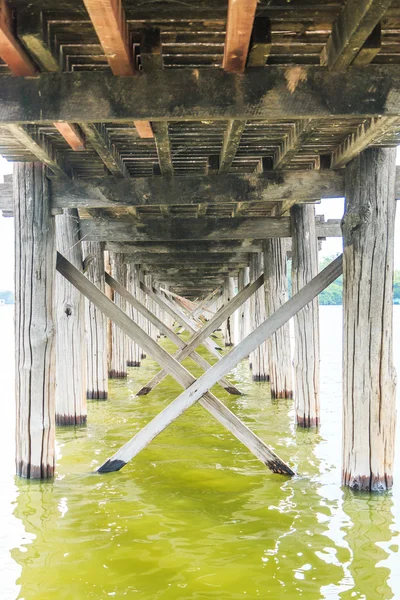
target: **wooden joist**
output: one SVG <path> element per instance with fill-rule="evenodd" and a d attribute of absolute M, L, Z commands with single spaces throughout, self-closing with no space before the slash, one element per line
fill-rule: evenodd
<path fill-rule="evenodd" d="M 78 127 L 72 123 L 64 122 L 55 122 L 54 125 L 59 132 L 65 140 L 74 151 L 80 151 L 85 149 L 86 145 L 85 137 L 82 134 Z"/>
<path fill-rule="evenodd" d="M 104 124 L 96 124 L 82 123 L 81 127 L 85 135 L 87 140 L 99 156 L 107 168 L 109 172 L 117 178 L 129 178 L 129 173 L 121 157 L 110 139 Z"/>
<path fill-rule="evenodd" d="M 12 33 L 11 24 L 11 14 L 7 4 L 6 0 L 0 0 L 0 56 L 10 69 L 13 74 L 19 76 L 32 76 L 36 74 L 36 67 L 22 46 Z"/>
<path fill-rule="evenodd" d="M 28 129 L 25 125 L 9 125 L 9 130 L 18 141 L 41 162 L 51 169 L 52 172 L 57 176 L 62 178 L 71 174 L 59 160 L 52 146 L 44 141 L 40 143 L 32 133 Z"/>
<path fill-rule="evenodd" d="M 153 122 L 152 127 L 154 135 L 161 174 L 168 177 L 174 175 L 174 170 L 172 160 L 171 147 L 169 137 L 168 126 L 168 122 Z"/>
<path fill-rule="evenodd" d="M 26 49 L 39 67 L 41 72 L 56 72 L 61 70 L 61 65 L 52 49 L 49 37 L 49 33 L 45 13 L 38 10 L 33 11 L 28 9 L 27 11 L 18 11 L 17 26 L 17 35 Z"/>
<path fill-rule="evenodd" d="M 208 219 L 155 219 L 146 221 L 137 226 L 130 221 L 119 219 L 111 219 L 107 220 L 98 218 L 82 220 L 81 227 L 82 235 L 86 241 L 113 241 L 120 242 L 141 241 L 151 241 L 208 240 L 213 241 L 255 239 L 264 239 L 268 237 L 290 237 L 290 218 L 240 218 L 233 220 L 228 218 Z M 341 237 L 340 220 L 333 220 L 325 223 L 317 222 L 317 237 Z"/>
<path fill-rule="evenodd" d="M 236 254 L 226 253 L 214 254 L 191 252 L 160 254 L 141 252 L 137 252 L 134 254 L 125 253 L 125 262 L 135 264 L 145 264 L 149 265 L 153 264 L 159 266 L 166 265 L 178 265 L 183 266 L 188 265 L 195 266 L 204 264 L 221 266 L 226 265 L 234 265 L 235 268 L 248 264 L 248 255 L 241 253 Z M 124 251 L 122 248 L 120 251 Z"/>
<path fill-rule="evenodd" d="M 190 386 L 196 379 L 148 335 L 118 307 L 89 281 L 63 257 L 57 254 L 57 270 L 74 285 L 109 318 L 121 328 L 130 338 L 139 343 L 141 347 L 164 367 L 168 368 L 175 379 L 185 387 Z M 218 421 L 226 427 L 264 463 L 273 471 L 290 475 L 294 475 L 293 470 L 283 461 L 263 442 L 254 434 L 226 407 L 211 393 L 207 392 L 200 402 Z M 102 473 L 111 470 L 117 470 L 115 461 L 112 469 L 107 469 L 103 464 Z M 124 464 L 120 464 L 119 468 L 123 468 Z"/>
<path fill-rule="evenodd" d="M 257 0 L 229 0 L 223 63 L 224 70 L 233 73 L 242 73 L 245 69 L 250 42 L 257 4 Z"/>
<path fill-rule="evenodd" d="M 261 252 L 262 246 L 260 242 L 246 239 L 242 241 L 204 242 L 188 241 L 190 242 L 171 242 L 159 243 L 161 242 L 114 243 L 110 242 L 105 245 L 105 250 L 112 251 L 121 252 L 125 254 L 125 260 L 130 260 L 130 254 L 133 260 L 136 254 L 157 255 L 162 258 L 174 253 L 180 255 L 184 261 L 186 253 L 192 254 L 194 252 L 200 256 L 203 254 L 211 259 L 215 254 L 230 255 L 234 254 L 243 255 L 247 257 L 248 253 L 257 252 Z"/>
<path fill-rule="evenodd" d="M 347 0 L 343 4 L 337 20 L 333 24 L 331 34 L 321 54 L 321 65 L 328 66 L 331 71 L 340 71 L 345 69 L 351 65 L 363 47 L 370 35 L 378 24 L 388 8 L 392 4 L 392 0 Z"/>
<path fill-rule="evenodd" d="M 373 146 L 383 135 L 387 134 L 390 129 L 397 128 L 397 142 L 393 142 L 393 147 L 399 145 L 400 139 L 400 118 L 387 117 L 377 118 L 368 119 L 357 128 L 356 132 L 349 136 L 337 149 L 332 155 L 331 164 L 332 168 L 339 168 L 343 167 L 365 149 L 369 146 Z"/>
<path fill-rule="evenodd" d="M 2 76 L 0 90 L 0 123 L 51 123 L 55 121 L 82 122 L 131 122 L 135 120 L 160 121 L 190 119 L 202 120 L 253 119 L 269 119 L 273 120 L 330 117 L 345 119 L 349 117 L 400 116 L 400 74 L 397 65 L 370 65 L 362 69 L 352 67 L 345 72 L 331 73 L 327 68 L 311 66 L 281 67 L 270 66 L 266 69 L 248 69 L 244 74 L 238 75 L 211 69 L 199 69 L 194 77 L 191 69 L 163 69 L 157 76 L 144 74 L 139 77 L 116 77 L 104 72 L 83 72 L 42 74 L 37 77 L 25 78 Z"/>
<path fill-rule="evenodd" d="M 239 146 L 242 134 L 245 128 L 246 122 L 242 120 L 236 120 L 230 119 L 228 123 L 224 138 L 223 146 L 221 151 L 220 160 L 219 173 L 222 174 L 228 173 L 234 159 Z"/>
<path fill-rule="evenodd" d="M 277 150 L 274 155 L 273 161 L 274 169 L 283 169 L 287 167 L 292 159 L 298 154 L 305 142 L 318 132 L 320 121 L 317 119 L 301 119 L 295 123 L 289 133 L 285 138 L 281 146 Z"/>
<path fill-rule="evenodd" d="M 144 121 L 134 120 L 134 124 L 137 132 L 140 138 L 145 139 L 152 139 L 154 136 L 153 130 L 150 122 L 148 121 Z"/>
<path fill-rule="evenodd" d="M 340 256 L 305 286 L 276 312 L 267 319 L 254 331 L 210 369 L 170 404 L 98 469 L 99 472 L 107 472 L 119 470 L 123 467 L 184 411 L 195 403 L 205 391 L 209 390 L 222 375 L 227 373 L 281 327 L 300 310 L 302 309 L 342 273 L 342 256 Z"/>

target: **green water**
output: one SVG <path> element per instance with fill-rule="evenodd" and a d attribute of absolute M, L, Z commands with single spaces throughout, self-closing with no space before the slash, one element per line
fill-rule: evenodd
<path fill-rule="evenodd" d="M 302 475 L 291 480 L 271 473 L 198 405 L 191 408 L 120 472 L 97 476 L 93 470 L 180 393 L 180 387 L 169 377 L 148 396 L 136 398 L 135 393 L 157 370 L 157 365 L 147 358 L 140 369 L 130 369 L 128 381 L 112 381 L 109 402 L 89 402 L 88 428 L 57 430 L 58 454 L 57 476 L 53 482 L 42 483 L 13 480 L 17 487 L 9 523 L 14 535 L 0 534 L 0 547 L 7 543 L 11 561 L 2 573 L 9 583 L 0 598 L 34 600 L 81 600 L 125 597 L 139 600 L 273 598 L 306 598 L 381 599 L 400 598 L 399 503 L 396 493 L 379 496 L 356 495 L 340 488 L 340 357 L 332 343 L 336 338 L 335 321 L 341 313 L 332 311 L 324 327 L 330 336 L 323 339 L 323 424 L 319 433 L 295 429 L 292 401 L 271 401 L 268 383 L 252 383 L 246 361 L 229 376 L 245 393 L 240 398 L 227 395 L 218 385 L 214 390 L 227 405 Z M 201 373 L 190 360 L 184 363 L 194 374 Z M 174 346 L 162 342 L 171 351 Z"/>

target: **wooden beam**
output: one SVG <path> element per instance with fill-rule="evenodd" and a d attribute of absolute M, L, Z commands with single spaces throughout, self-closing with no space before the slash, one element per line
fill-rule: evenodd
<path fill-rule="evenodd" d="M 195 382 L 195 378 L 160 346 L 146 334 L 142 330 L 136 323 L 129 318 L 127 314 L 118 307 L 89 281 L 63 257 L 57 254 L 57 270 L 65 277 L 127 334 L 130 338 L 139 343 L 141 347 L 163 366 L 167 367 L 174 378 L 186 388 Z M 243 443 L 265 464 L 275 472 L 293 475 L 292 469 L 285 463 L 241 422 L 236 416 L 211 393 L 207 392 L 200 402 L 218 421 L 226 427 Z M 103 464 L 101 473 L 108 470 Z M 113 466 L 115 471 L 115 461 Z M 120 468 L 125 465 L 121 464 Z"/>
<path fill-rule="evenodd" d="M 41 162 L 51 169 L 52 172 L 57 176 L 62 178 L 69 175 L 69 172 L 64 165 L 61 164 L 53 147 L 48 143 L 44 142 L 40 143 L 35 139 L 35 135 L 29 131 L 27 127 L 22 125 L 9 125 L 8 128 L 14 137 L 16 139 Z"/>
<path fill-rule="evenodd" d="M 167 122 L 153 122 L 152 127 L 155 140 L 156 146 L 160 169 L 163 176 L 172 176 L 174 173 L 169 135 Z"/>
<path fill-rule="evenodd" d="M 352 67 L 353 66 L 361 67 L 370 64 L 375 57 L 380 52 L 382 45 L 381 23 L 379 22 L 368 37 L 352 63 Z"/>
<path fill-rule="evenodd" d="M 106 250 L 121 252 L 125 254 L 125 260 L 130 260 L 129 256 L 131 255 L 134 262 L 136 254 L 145 252 L 162 258 L 171 253 L 179 254 L 184 261 L 185 259 L 185 254 L 194 252 L 200 255 L 203 253 L 211 259 L 216 254 L 220 254 L 229 256 L 233 253 L 244 256 L 247 261 L 248 253 L 261 252 L 262 246 L 260 242 L 247 239 L 242 241 L 224 241 L 220 243 L 203 241 L 198 242 L 194 241 L 182 242 L 148 242 L 126 243 L 109 242 L 105 246 Z"/>
<path fill-rule="evenodd" d="M 114 75 L 121 76 L 129 76 L 135 74 L 135 69 L 132 54 L 132 43 L 130 37 L 129 30 L 121 0 L 83 0 L 88 13 L 112 71 Z"/>
<path fill-rule="evenodd" d="M 228 173 L 234 159 L 239 146 L 242 134 L 245 128 L 246 122 L 241 120 L 232 120 L 231 118 L 228 122 L 220 157 L 220 161 L 219 174 Z"/>
<path fill-rule="evenodd" d="M 305 286 L 276 312 L 267 319 L 254 331 L 203 375 L 148 424 L 98 469 L 101 473 L 119 470 L 145 447 L 184 411 L 195 403 L 222 375 L 227 373 L 233 368 L 244 358 L 292 318 L 298 311 L 302 309 L 342 273 L 342 254 Z"/>
<path fill-rule="evenodd" d="M 350 0 L 344 3 L 337 19 L 333 24 L 331 34 L 321 54 L 321 65 L 328 66 L 330 70 L 335 71 L 343 70 L 350 66 L 364 45 L 366 41 L 385 13 L 388 8 L 392 4 L 392 0 Z"/>
<path fill-rule="evenodd" d="M 315 135 L 318 130 L 321 120 L 301 119 L 294 124 L 289 134 L 285 138 L 281 146 L 277 150 L 274 155 L 273 161 L 274 169 L 283 169 L 287 167 L 292 159 L 295 157 L 302 148 L 304 143 Z"/>
<path fill-rule="evenodd" d="M 290 218 L 238 218 L 233 220 L 229 218 L 207 219 L 157 219 L 144 221 L 137 227 L 130 221 L 119 219 L 103 219 L 95 218 L 82 220 L 81 227 L 82 235 L 86 241 L 100 241 L 119 242 L 144 241 L 208 240 L 213 241 L 253 239 L 264 239 L 268 237 L 290 237 Z M 317 222 L 317 237 L 341 237 L 340 220 L 333 220 L 325 223 Z"/>
<path fill-rule="evenodd" d="M 253 31 L 251 37 L 250 48 L 247 61 L 247 68 L 258 67 L 263 67 L 265 66 L 270 53 L 272 44 L 270 19 L 267 17 L 256 17 L 254 21 Z"/>
<path fill-rule="evenodd" d="M 223 65 L 223 70 L 233 73 L 243 73 L 245 69 L 257 4 L 257 0 L 229 0 L 226 30 Z"/>
<path fill-rule="evenodd" d="M 376 118 L 368 119 L 358 126 L 356 131 L 347 138 L 332 154 L 331 163 L 332 168 L 340 168 L 344 166 L 369 146 L 371 146 L 378 142 L 390 130 L 394 128 L 398 129 L 398 143 L 393 143 L 393 147 L 397 146 L 400 139 L 400 118 L 384 117 L 382 118 Z"/>
<path fill-rule="evenodd" d="M 106 128 L 104 124 L 93 124 L 83 123 L 80 125 L 85 135 L 87 140 L 99 156 L 111 174 L 117 178 L 129 178 L 130 176 L 127 168 L 115 146 L 112 143 L 110 139 Z"/>
<path fill-rule="evenodd" d="M 27 50 L 30 56 L 32 56 L 42 72 L 57 72 L 61 70 L 61 66 L 52 50 L 51 44 L 49 38 L 46 17 L 43 11 L 33 11 L 29 10 L 18 10 L 17 29 L 17 36 L 21 41 L 23 45 Z"/>
<path fill-rule="evenodd" d="M 133 254 L 125 253 L 125 262 L 130 263 L 164 266 L 170 266 L 178 265 L 181 267 L 190 266 L 195 267 L 205 265 L 215 265 L 219 266 L 234 265 L 235 269 L 239 265 L 244 265 L 248 263 L 248 255 L 243 253 L 233 254 L 228 253 L 210 254 L 206 252 L 202 253 L 194 252 L 155 254 L 153 253 L 140 252 Z M 119 251 L 124 253 L 124 246 L 119 245 Z"/>
<path fill-rule="evenodd" d="M 187 119 L 191 120 L 264 119 L 276 120 L 310 118 L 334 118 L 386 116 L 400 116 L 400 74 L 397 65 L 370 65 L 362 69 L 352 68 L 343 73 L 332 73 L 326 68 L 312 66 L 280 67 L 270 66 L 266 69 L 248 69 L 244 74 L 236 75 L 216 69 L 199 69 L 194 77 L 191 69 L 165 69 L 156 76 L 143 74 L 139 77 L 118 77 L 102 72 L 45 73 L 35 77 L 26 78 L 2 76 L 0 90 L 0 123 L 51 123 L 55 121 L 82 122 L 131 122 L 135 120 L 162 121 Z"/>
<path fill-rule="evenodd" d="M 13 74 L 19 76 L 32 76 L 36 74 L 36 67 L 30 58 L 12 32 L 11 24 L 12 18 L 6 0 L 0 0 L 0 56 L 10 69 Z"/>
<path fill-rule="evenodd" d="M 74 151 L 80 151 L 85 150 L 86 144 L 85 138 L 82 134 L 78 127 L 72 123 L 64 122 L 54 122 L 54 125 L 59 132 L 65 140 Z"/>
<path fill-rule="evenodd" d="M 140 138 L 145 139 L 150 139 L 154 138 L 154 135 L 152 127 L 150 122 L 148 121 L 134 120 L 134 125 L 138 134 Z"/>

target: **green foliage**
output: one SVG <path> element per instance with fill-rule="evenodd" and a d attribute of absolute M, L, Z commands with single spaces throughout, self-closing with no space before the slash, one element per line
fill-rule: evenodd
<path fill-rule="evenodd" d="M 319 305 L 341 305 L 342 303 L 343 277 L 341 276 L 319 295 Z M 393 304 L 400 304 L 400 271 L 394 271 L 394 284 L 393 289 L 394 295 Z M 337 255 L 327 257 L 320 262 L 319 267 L 320 271 L 324 269 L 327 265 L 335 259 Z M 291 261 L 288 261 L 289 296 L 291 294 Z"/>

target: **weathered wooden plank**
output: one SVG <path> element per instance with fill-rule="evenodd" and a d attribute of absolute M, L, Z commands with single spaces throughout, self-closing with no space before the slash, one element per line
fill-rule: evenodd
<path fill-rule="evenodd" d="M 134 124 L 138 134 L 140 138 L 147 139 L 155 138 L 154 137 L 154 135 L 152 127 L 150 122 L 148 121 L 138 120 L 134 120 Z"/>
<path fill-rule="evenodd" d="M 61 164 L 53 148 L 49 144 L 47 148 L 44 143 L 39 143 L 30 133 L 24 125 L 9 125 L 8 128 L 14 137 L 30 152 L 41 162 L 51 169 L 52 172 L 59 177 L 63 178 L 69 174 L 64 165 Z"/>
<path fill-rule="evenodd" d="M 84 238 L 89 241 L 114 241 L 118 242 L 147 241 L 209 240 L 213 241 L 251 239 L 265 239 L 265 237 L 290 237 L 290 218 L 240 218 L 234 219 L 224 218 L 212 219 L 208 218 L 200 219 L 177 219 L 149 220 L 140 224 L 140 227 L 127 220 L 108 220 L 96 218 L 83 220 L 81 227 Z M 318 221 L 316 225 L 318 237 L 341 237 L 340 220 L 323 223 Z"/>
<path fill-rule="evenodd" d="M 54 125 L 59 132 L 65 140 L 74 151 L 81 151 L 85 149 L 86 145 L 85 137 L 82 134 L 82 133 L 76 125 L 72 123 L 62 122 L 55 122 Z"/>
<path fill-rule="evenodd" d="M 219 173 L 222 174 L 228 173 L 236 154 L 246 123 L 245 121 L 237 120 L 229 120 L 228 123 L 221 152 L 220 159 Z"/>
<path fill-rule="evenodd" d="M 84 4 L 94 27 L 97 35 L 102 46 L 109 64 L 114 75 L 121 76 L 126 76 L 133 75 L 135 71 L 132 53 L 132 45 L 126 20 L 124 9 L 120 0 L 84 0 Z"/>
<path fill-rule="evenodd" d="M 109 378 L 125 378 L 127 375 L 127 366 L 128 352 L 127 339 L 123 330 L 113 321 L 111 325 L 111 345 L 109 349 Z M 110 261 L 110 269 L 112 276 L 120 281 L 126 286 L 127 271 L 127 267 L 123 262 L 123 255 L 116 253 L 110 253 L 109 257 Z M 125 311 L 126 307 L 126 300 L 118 293 L 113 292 L 113 298 L 115 305 Z"/>
<path fill-rule="evenodd" d="M 76 123 L 87 122 L 131 122 L 135 120 L 164 121 L 186 119 L 196 120 L 259 119 L 292 119 L 326 117 L 375 116 L 400 116 L 400 74 L 397 65 L 370 65 L 362 69 L 352 67 L 343 73 L 332 73 L 325 67 L 280 67 L 270 66 L 266 69 L 248 69 L 244 74 L 236 75 L 215 69 L 165 69 L 156 76 L 143 74 L 139 77 L 118 77 L 102 72 L 45 73 L 33 78 L 2 76 L 0 90 L 0 123 L 6 123 L 67 121 Z"/>
<path fill-rule="evenodd" d="M 261 343 L 275 332 L 339 276 L 342 272 L 342 255 L 334 261 L 276 312 L 265 321 L 244 340 L 203 375 L 129 441 L 99 468 L 100 472 L 116 471 L 122 468 L 185 410 L 191 406 L 223 375 L 227 373 Z"/>
<path fill-rule="evenodd" d="M 34 64 L 31 59 L 25 51 L 16 37 L 12 34 L 12 18 L 7 4 L 7 0 L 0 0 L 0 56 L 10 69 L 13 74 L 19 76 L 32 76 L 36 74 L 36 69 Z"/>
<path fill-rule="evenodd" d="M 382 43 L 381 22 L 379 22 L 372 31 L 358 53 L 352 62 L 352 66 L 361 67 L 370 64 L 375 57 L 380 51 L 382 47 Z"/>
<path fill-rule="evenodd" d="M 215 253 L 229 256 L 233 253 L 237 253 L 243 255 L 247 258 L 247 253 L 261 252 L 261 244 L 259 241 L 245 240 L 241 241 L 236 241 L 210 242 L 204 241 L 197 242 L 193 241 L 181 242 L 149 242 L 127 243 L 116 243 L 110 242 L 105 245 L 106 250 L 121 252 L 125 254 L 126 260 L 130 260 L 129 255 L 134 260 L 136 254 L 146 253 L 158 256 L 162 259 L 171 254 L 178 254 L 182 256 L 183 261 L 187 253 L 196 253 L 209 255 L 211 260 Z"/>
<path fill-rule="evenodd" d="M 243 73 L 245 69 L 257 4 L 257 0 L 229 0 L 226 29 L 226 35 L 224 51 L 223 66 L 224 70 L 234 73 Z"/>
<path fill-rule="evenodd" d="M 317 133 L 321 122 L 319 119 L 301 119 L 293 125 L 293 127 L 289 134 L 286 136 L 281 146 L 277 150 L 274 155 L 273 161 L 274 169 L 283 169 L 287 167 L 291 161 L 301 149 L 304 144 Z"/>
<path fill-rule="evenodd" d="M 176 380 L 186 388 L 196 381 L 192 375 L 160 346 L 140 329 L 125 313 L 103 294 L 63 257 L 58 254 L 57 259 L 57 270 L 61 273 L 114 322 L 130 337 L 136 341 L 163 366 L 167 367 Z M 199 397 L 201 404 L 222 424 L 227 428 L 265 464 L 275 472 L 293 475 L 293 470 L 283 461 L 263 442 L 254 434 L 226 407 L 214 396 L 209 391 Z M 104 465 L 97 471 L 104 472 L 118 469 L 114 461 L 111 470 Z M 122 468 L 123 464 L 118 467 Z"/>
<path fill-rule="evenodd" d="M 331 159 L 331 168 L 343 168 L 347 163 L 358 155 L 363 150 L 377 142 L 391 129 L 396 126 L 400 128 L 400 119 L 391 117 L 387 117 L 368 119 L 361 124 L 354 133 L 349 136 L 333 153 Z M 394 148 L 397 144 L 393 144 Z"/>
<path fill-rule="evenodd" d="M 343 70 L 350 66 L 374 29 L 384 15 L 386 11 L 392 3 L 392 0 L 349 0 L 343 4 L 337 20 L 333 24 L 331 34 L 321 54 L 321 64 L 326 65 L 332 70 L 338 71 Z"/>
<path fill-rule="evenodd" d="M 192 252 L 175 253 L 171 252 L 167 254 L 158 254 L 143 252 L 136 252 L 133 254 L 125 251 L 124 245 L 115 245 L 118 251 L 125 253 L 125 262 L 131 263 L 162 266 L 161 265 L 169 266 L 174 265 L 178 265 L 182 266 L 189 265 L 193 267 L 199 266 L 203 266 L 203 264 L 223 266 L 232 264 L 236 268 L 248 264 L 248 255 L 243 253 L 233 254 L 228 253 L 212 254 Z"/>
<path fill-rule="evenodd" d="M 349 164 L 346 170 L 346 210 L 343 223 L 344 249 L 343 272 L 344 344 L 343 363 L 343 484 L 356 489 L 371 491 L 383 491 L 392 487 L 396 421 L 396 376 L 393 364 L 393 285 L 395 208 L 394 195 L 394 168 L 397 150 L 372 148 L 367 150 Z"/>
<path fill-rule="evenodd" d="M 82 123 L 80 125 L 85 135 L 87 140 L 99 156 L 107 168 L 109 172 L 117 178 L 129 178 L 129 173 L 115 146 L 112 143 L 108 135 L 106 127 L 102 124 L 94 124 Z"/>
<path fill-rule="evenodd" d="M 39 66 L 41 71 L 48 72 L 56 72 L 61 70 L 61 66 L 53 52 L 50 44 L 46 19 L 42 10 L 31 10 L 25 11 L 19 10 L 17 22 L 17 35 L 30 55 L 34 58 L 35 63 Z"/>
<path fill-rule="evenodd" d="M 54 476 L 55 462 L 55 331 L 54 313 L 55 237 L 54 220 L 51 216 L 48 182 L 42 165 L 30 163 L 18 163 L 14 166 L 15 220 L 15 281 L 16 285 L 15 328 L 16 380 L 16 471 L 18 475 L 29 478 L 45 478 Z"/>
<path fill-rule="evenodd" d="M 174 172 L 168 128 L 168 122 L 153 122 L 152 126 L 161 173 L 164 176 L 172 176 Z"/>
<path fill-rule="evenodd" d="M 254 381 L 269 381 L 268 340 L 267 339 L 249 354 L 249 363 L 252 373 L 252 377 Z M 248 302 L 249 314 L 249 333 L 254 330 L 267 318 L 264 287 L 260 284 L 260 288 L 250 297 Z M 253 253 L 250 258 L 249 269 L 249 276 L 250 282 L 261 280 L 264 284 L 264 263 L 263 250 L 259 253 Z"/>

